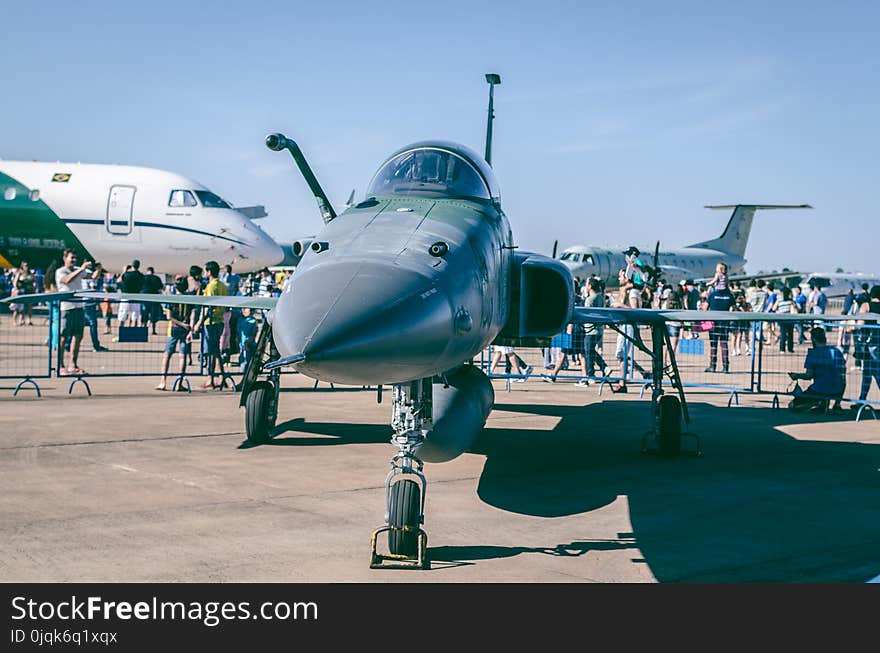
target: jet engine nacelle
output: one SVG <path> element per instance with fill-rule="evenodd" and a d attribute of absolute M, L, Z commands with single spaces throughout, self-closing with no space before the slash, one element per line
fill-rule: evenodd
<path fill-rule="evenodd" d="M 294 255 L 301 258 L 308 249 L 312 241 L 309 239 L 295 240 L 291 245 L 291 250 Z"/>
<path fill-rule="evenodd" d="M 312 243 L 312 239 L 302 239 L 287 243 L 282 243 L 281 247 L 284 254 L 284 258 L 279 265 L 286 266 L 297 266 L 303 256 L 308 250 Z"/>
<path fill-rule="evenodd" d="M 571 273 L 563 263 L 538 254 L 515 253 L 512 265 L 509 320 L 496 340 L 496 344 L 519 339 L 536 338 L 549 338 L 563 331 L 571 319 L 574 289 Z"/>
<path fill-rule="evenodd" d="M 418 448 L 417 455 L 427 462 L 444 462 L 454 459 L 468 449 L 482 430 L 494 403 L 494 390 L 488 377 L 479 368 L 472 365 L 465 365 L 445 375 L 448 385 L 444 384 L 442 379 L 436 380 L 433 385 L 433 429 L 423 444 Z"/>

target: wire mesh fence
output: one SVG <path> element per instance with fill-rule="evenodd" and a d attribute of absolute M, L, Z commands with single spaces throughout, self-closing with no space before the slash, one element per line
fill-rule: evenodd
<path fill-rule="evenodd" d="M 813 346 L 810 333 L 812 326 L 824 327 L 828 345 L 841 353 L 842 399 L 857 403 L 861 400 L 880 407 L 880 343 L 880 330 L 879 326 L 817 321 L 790 324 L 766 322 L 720 322 L 668 323 L 667 328 L 683 388 L 708 388 L 730 393 L 732 401 L 738 393 L 763 393 L 783 397 L 807 390 L 810 379 L 794 380 L 789 373 L 805 373 L 805 360 Z M 508 384 L 538 378 L 554 382 L 572 382 L 582 386 L 597 385 L 600 395 L 605 387 L 635 386 L 636 391 L 643 394 L 652 381 L 652 361 L 650 355 L 633 344 L 630 339 L 639 338 L 650 345 L 650 326 L 628 326 L 620 328 L 621 334 L 606 326 L 596 335 L 579 342 L 569 334 L 557 335 L 546 348 L 488 347 L 479 361 L 490 377 L 506 379 Z"/>
<path fill-rule="evenodd" d="M 676 358 L 683 388 L 707 388 L 730 393 L 732 399 L 740 392 L 765 393 L 780 397 L 800 392 L 809 381 L 792 379 L 790 373 L 802 373 L 811 348 L 810 328 L 823 325 L 829 345 L 840 352 L 844 400 L 880 405 L 880 326 L 817 321 L 792 324 L 777 323 L 719 322 L 668 323 L 665 327 Z M 182 359 L 186 376 L 206 376 L 209 362 L 202 334 L 195 334 L 190 346 L 180 340 L 169 346 L 170 329 L 160 304 L 138 306 L 139 311 L 113 300 L 82 304 L 83 335 L 77 352 L 75 339 L 63 337 L 64 323 L 58 302 L 35 306 L 19 320 L 8 313 L 0 314 L 0 378 L 24 380 L 46 378 L 53 375 L 79 377 L 160 376 L 167 356 L 169 380 L 180 374 Z M 640 340 L 650 347 L 651 335 L 649 326 L 596 327 L 586 330 L 575 324 L 568 332 L 556 336 L 546 348 L 517 348 L 490 346 L 481 354 L 480 365 L 493 378 L 507 379 L 507 384 L 539 380 L 598 387 L 599 394 L 608 388 L 617 391 L 626 386 L 643 395 L 652 382 L 652 357 L 631 342 Z M 234 384 L 243 369 L 262 317 L 256 314 L 246 326 L 240 312 L 228 310 L 221 348 L 225 370 Z"/>
<path fill-rule="evenodd" d="M 35 379 L 53 376 L 79 378 L 125 376 L 160 376 L 166 368 L 170 380 L 181 374 L 181 365 L 187 377 L 208 375 L 210 362 L 203 332 L 194 333 L 190 343 L 184 338 L 171 338 L 171 329 L 160 303 L 133 306 L 111 300 L 79 303 L 75 321 L 81 320 L 82 338 L 67 336 L 65 325 L 73 314 L 61 310 L 59 302 L 33 306 L 31 324 L 19 325 L 10 314 L 0 315 L 0 378 L 20 379 Z M 225 316 L 226 324 L 220 341 L 221 359 L 232 386 L 243 372 L 247 357 L 251 351 L 262 317 L 258 315 L 248 322 L 239 312 L 230 310 Z M 169 364 L 164 368 L 166 356 Z"/>
<path fill-rule="evenodd" d="M 53 327 L 53 313 L 46 307 L 35 307 L 29 310 L 15 306 L 14 312 L 3 312 L 0 316 L 0 378 L 12 379 L 45 378 L 51 374 L 48 353 L 51 344 L 49 335 L 58 329 Z"/>

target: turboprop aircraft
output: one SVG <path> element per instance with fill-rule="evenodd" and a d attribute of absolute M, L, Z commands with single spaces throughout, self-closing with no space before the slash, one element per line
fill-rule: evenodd
<path fill-rule="evenodd" d="M 0 160 L 0 268 L 16 266 L 26 260 L 33 268 L 46 266 L 67 247 L 76 250 L 80 259 L 99 261 L 107 270 L 121 270 L 136 257 L 163 273 L 185 273 L 195 261 L 217 260 L 221 265 L 232 264 L 237 272 L 249 272 L 279 263 L 283 257 L 282 249 L 251 220 L 266 215 L 261 207 L 244 207 L 237 209 L 196 181 L 164 170 L 131 166 L 10 161 Z"/>
<path fill-rule="evenodd" d="M 545 343 L 571 323 L 603 323 L 619 331 L 653 357 L 651 408 L 654 428 L 643 444 L 669 456 L 681 452 L 682 427 L 690 421 L 666 326 L 667 321 L 730 320 L 798 320 L 804 316 L 775 314 L 573 307 L 573 280 L 564 263 L 539 254 L 518 251 L 501 202 L 500 187 L 490 166 L 489 138 L 485 158 L 465 146 L 445 141 L 424 141 L 400 148 L 380 165 L 363 199 L 337 216 L 296 142 L 280 134 L 270 134 L 265 143 L 273 151 L 289 151 L 315 197 L 323 222 L 279 298 L 165 295 L 158 302 L 263 309 L 269 311 L 242 383 L 240 403 L 244 408 L 247 439 L 255 445 L 270 439 L 277 418 L 281 367 L 290 366 L 312 378 L 334 383 L 373 386 L 391 385 L 391 444 L 396 448 L 386 480 L 385 524 L 372 533 L 371 567 L 428 567 L 424 521 L 426 481 L 423 463 L 448 461 L 467 451 L 483 427 L 495 400 L 488 376 L 472 362 L 488 344 Z M 644 343 L 633 324 L 650 326 L 651 346 Z M 115 296 L 134 301 L 157 301 L 156 295 L 124 294 Z M 378 553 L 377 537 L 387 531 L 389 554 Z M 14 297 L 16 303 L 43 300 L 43 295 Z M 663 379 L 667 378 L 677 393 L 664 396 Z M 101 298 L 102 293 L 78 292 L 76 298 Z"/>
<path fill-rule="evenodd" d="M 659 240 L 655 245 L 651 262 L 652 276 L 662 278 L 673 284 L 686 279 L 713 278 L 718 262 L 726 262 L 730 276 L 742 272 L 746 263 L 745 252 L 756 210 L 785 209 L 808 209 L 813 207 L 807 204 L 795 205 L 739 204 L 734 205 L 709 205 L 704 208 L 721 210 L 732 209 L 731 216 L 722 234 L 717 238 L 701 242 L 678 249 L 661 251 Z M 628 267 L 623 248 L 614 248 L 579 245 L 567 248 L 561 253 L 560 258 L 571 271 L 572 275 L 584 279 L 596 276 L 611 288 L 617 285 L 619 269 Z M 641 250 L 642 261 L 648 265 L 649 250 Z"/>

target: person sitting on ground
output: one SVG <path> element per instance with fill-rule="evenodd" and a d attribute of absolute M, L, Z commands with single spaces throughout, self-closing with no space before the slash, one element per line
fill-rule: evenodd
<path fill-rule="evenodd" d="M 834 400 L 833 410 L 841 410 L 840 403 L 846 387 L 846 364 L 843 355 L 837 348 L 828 346 L 825 330 L 821 327 L 814 327 L 810 333 L 813 346 L 807 353 L 804 363 L 805 373 L 790 372 L 789 376 L 794 380 L 813 380 L 812 384 L 804 392 L 795 391 L 795 396 L 789 404 L 789 408 L 793 411 L 816 410 L 822 403 Z"/>

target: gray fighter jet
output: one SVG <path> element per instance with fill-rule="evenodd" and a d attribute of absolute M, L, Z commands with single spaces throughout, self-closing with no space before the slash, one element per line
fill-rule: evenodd
<path fill-rule="evenodd" d="M 386 481 L 386 523 L 373 533 L 371 566 L 426 566 L 426 535 L 423 529 L 426 483 L 423 462 L 449 461 L 468 449 L 485 424 L 495 397 L 487 374 L 470 362 L 489 344 L 535 344 L 563 331 L 569 322 L 603 323 L 622 332 L 653 357 L 653 441 L 662 453 L 678 454 L 687 411 L 672 352 L 668 350 L 665 321 L 789 319 L 775 314 L 573 308 L 572 277 L 563 263 L 539 254 L 518 251 L 502 205 L 500 187 L 489 164 L 493 113 L 490 107 L 485 157 L 466 147 L 445 141 L 424 141 L 401 148 L 384 161 L 372 179 L 364 199 L 337 215 L 296 143 L 280 133 L 266 137 L 268 148 L 291 153 L 316 199 L 325 226 L 314 237 L 279 298 L 162 296 L 160 302 L 267 309 L 255 356 L 242 381 L 241 405 L 245 408 L 246 435 L 253 444 L 270 439 L 278 410 L 280 367 L 291 366 L 307 376 L 328 382 L 391 388 L 391 443 L 397 448 Z M 621 328 L 627 324 L 648 324 L 653 328 L 650 347 L 634 331 Z M 377 552 L 377 536 L 387 531 L 390 555 Z M 135 301 L 158 301 L 155 295 L 113 295 Z M 668 376 L 678 394 L 664 396 L 663 377 Z M 76 293 L 78 297 L 104 297 L 97 293 Z M 487 76 L 491 89 L 501 78 Z"/>

